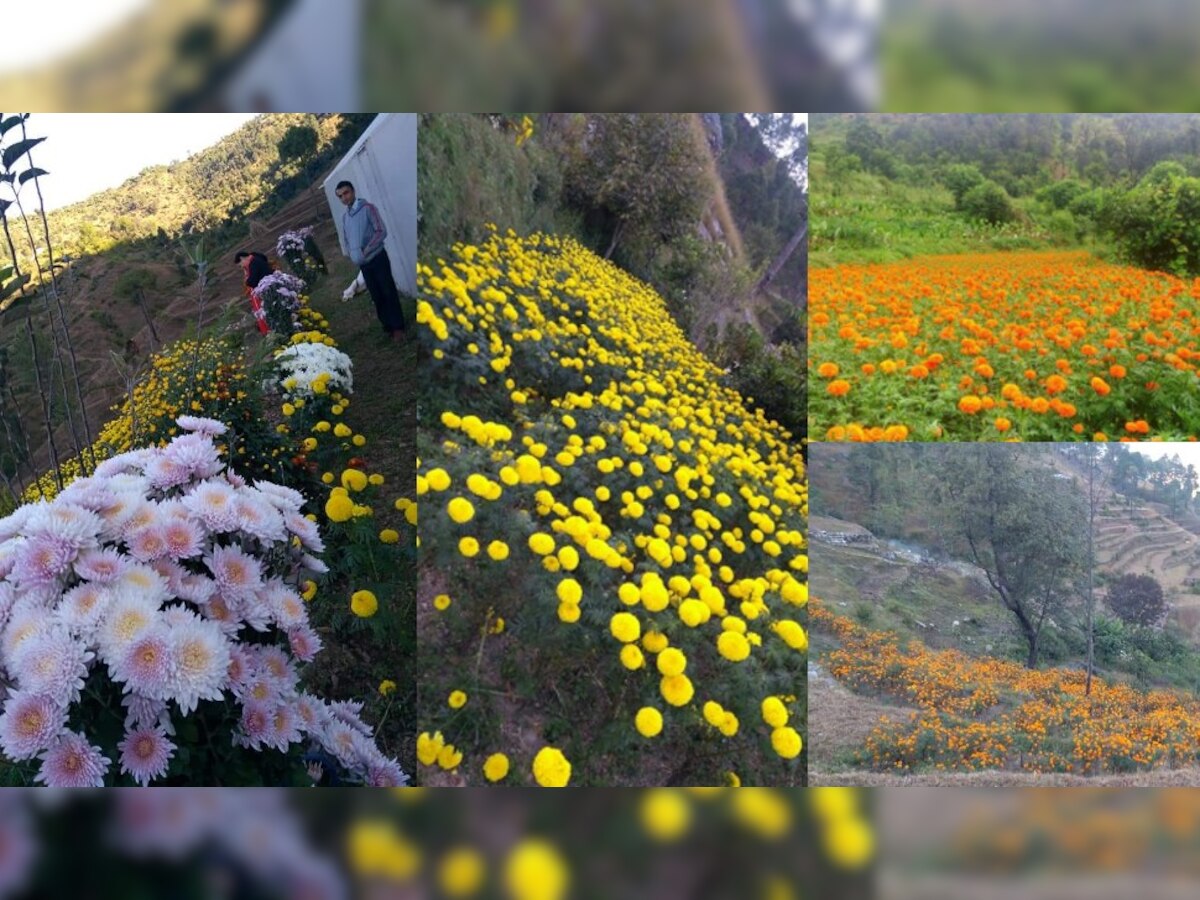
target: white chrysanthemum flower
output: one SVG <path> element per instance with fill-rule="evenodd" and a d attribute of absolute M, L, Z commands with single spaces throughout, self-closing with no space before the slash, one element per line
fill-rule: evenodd
<path fill-rule="evenodd" d="M 289 646 L 294 657 L 301 662 L 311 662 L 322 648 L 322 641 L 315 631 L 307 626 L 298 626 L 288 630 Z"/>
<path fill-rule="evenodd" d="M 231 659 L 228 642 L 218 627 L 211 623 L 197 619 L 189 623 L 176 625 L 171 632 L 175 664 L 171 679 L 169 693 L 176 701 L 184 714 L 190 713 L 200 700 L 217 700 L 221 698 Z"/>
<path fill-rule="evenodd" d="M 83 689 L 94 654 L 88 650 L 83 642 L 74 638 L 63 626 L 49 628 L 31 637 L 23 646 L 12 671 L 22 689 L 48 697 L 61 706 L 67 707 L 78 699 Z"/>
<path fill-rule="evenodd" d="M 282 513 L 297 512 L 301 509 L 305 501 L 304 496 L 299 492 L 291 488 L 271 482 L 259 481 L 254 483 L 253 490 L 263 497 Z"/>
<path fill-rule="evenodd" d="M 152 487 L 164 491 L 177 486 L 188 483 L 191 479 L 191 471 L 187 466 L 164 454 L 150 461 L 145 468 L 145 473 Z"/>
<path fill-rule="evenodd" d="M 0 715 L 0 747 L 9 758 L 15 760 L 27 760 L 52 744 L 62 731 L 66 722 L 66 709 L 46 696 L 19 690 L 10 693 L 4 703 L 3 711 Z"/>
<path fill-rule="evenodd" d="M 31 601 L 23 595 L 15 601 L 7 624 L 0 639 L 0 648 L 5 666 L 12 672 L 18 665 L 22 651 L 31 641 L 50 627 L 52 622 L 45 608 Z"/>
<path fill-rule="evenodd" d="M 43 763 L 35 779 L 50 787 L 104 787 L 104 778 L 111 761 L 102 755 L 100 748 L 90 745 L 85 737 L 75 732 L 66 731 L 39 757 Z"/>
<path fill-rule="evenodd" d="M 127 537 L 127 543 L 129 554 L 140 562 L 151 562 L 167 555 L 168 550 L 161 525 L 157 523 L 144 526 L 130 532 Z"/>
<path fill-rule="evenodd" d="M 205 605 L 217 591 L 216 584 L 204 575 L 194 574 L 182 578 L 176 596 L 180 599 L 189 601 L 199 605 Z"/>
<path fill-rule="evenodd" d="M 236 546 L 214 546 L 209 554 L 203 560 L 222 594 L 229 598 L 245 598 L 253 596 L 262 586 L 262 566 L 258 559 Z"/>
<path fill-rule="evenodd" d="M 58 587 L 80 551 L 74 544 L 47 533 L 40 533 L 25 542 L 12 566 L 9 578 L 22 587 Z"/>
<path fill-rule="evenodd" d="M 167 579 L 150 566 L 137 563 L 130 563 L 119 577 L 108 583 L 115 595 L 138 595 L 157 605 L 166 600 L 170 595 Z"/>
<path fill-rule="evenodd" d="M 281 628 L 287 629 L 306 624 L 308 620 L 307 609 L 302 597 L 279 579 L 272 579 L 259 594 L 259 599 L 269 607 L 272 617 Z"/>
<path fill-rule="evenodd" d="M 211 418 L 183 415 L 176 418 L 176 422 L 180 428 L 186 431 L 206 435 L 221 435 L 227 432 L 226 424 Z"/>
<path fill-rule="evenodd" d="M 236 490 L 227 482 L 212 480 L 201 483 L 183 497 L 183 502 L 190 512 L 211 530 L 217 532 L 224 532 L 236 530 L 238 526 L 235 504 Z"/>
<path fill-rule="evenodd" d="M 6 578 L 11 572 L 19 553 L 26 542 L 25 538 L 19 536 L 0 540 L 0 579 Z"/>
<path fill-rule="evenodd" d="M 279 384 L 294 379 L 294 387 L 288 389 L 289 396 L 307 397 L 313 395 L 312 383 L 324 374 L 328 375 L 327 386 L 348 395 L 353 393 L 352 360 L 344 353 L 323 343 L 303 342 L 285 349 L 276 356 Z"/>
<path fill-rule="evenodd" d="M 120 752 L 121 771 L 128 774 L 142 786 L 147 786 L 151 780 L 165 776 L 171 759 L 176 748 L 161 728 L 150 726 L 134 728 L 126 734 L 124 740 L 117 746 Z"/>
<path fill-rule="evenodd" d="M 69 590 L 63 594 L 58 610 L 62 622 L 77 636 L 85 642 L 90 642 L 94 636 L 99 623 L 107 612 L 112 598 L 111 591 L 103 585 L 95 582 L 84 582 Z"/>
<path fill-rule="evenodd" d="M 243 488 L 240 492 L 235 504 L 240 530 L 249 533 L 265 543 L 271 543 L 283 540 L 287 537 L 282 514 L 266 498 L 250 489 Z"/>
<path fill-rule="evenodd" d="M 131 535 L 146 527 L 156 525 L 158 521 L 157 503 L 142 498 L 130 507 L 122 525 L 121 535 L 124 540 L 128 541 Z"/>
<path fill-rule="evenodd" d="M 112 668 L 121 663 L 130 645 L 140 637 L 159 625 L 159 601 L 145 594 L 129 592 L 121 592 L 115 594 L 97 632 L 97 642 L 101 657 Z"/>
<path fill-rule="evenodd" d="M 295 701 L 295 708 L 302 727 L 310 734 L 318 734 L 326 728 L 330 718 L 323 702 L 317 698 L 304 692 L 300 692 Z"/>
<path fill-rule="evenodd" d="M 300 742 L 303 737 L 299 719 L 290 702 L 284 701 L 276 704 L 269 721 L 269 729 L 264 739 L 264 743 L 282 752 L 286 752 L 290 744 Z"/>
<path fill-rule="evenodd" d="M 209 436 L 198 434 L 187 434 L 175 439 L 162 452 L 163 458 L 185 469 L 192 479 L 205 479 L 216 475 L 224 469 L 219 453 Z"/>
<path fill-rule="evenodd" d="M 81 506 L 59 500 L 52 503 L 39 506 L 27 521 L 24 531 L 28 537 L 45 534 L 79 549 L 94 545 L 102 526 L 102 519 L 94 512 Z"/>
<path fill-rule="evenodd" d="M 147 727 L 156 727 L 163 728 L 168 734 L 174 734 L 167 700 L 149 698 L 137 693 L 131 692 L 123 695 L 121 701 L 126 710 L 126 716 L 124 724 L 125 729 L 131 729 Z"/>
<path fill-rule="evenodd" d="M 102 480 L 92 477 L 85 477 L 77 480 L 66 486 L 58 496 L 59 500 L 77 505 L 95 513 L 99 513 L 111 506 L 115 499 L 114 491 Z"/>
<path fill-rule="evenodd" d="M 14 512 L 5 517 L 0 519 L 0 543 L 20 535 L 23 531 L 25 522 L 38 506 L 43 505 L 45 501 L 40 501 L 18 507 Z"/>

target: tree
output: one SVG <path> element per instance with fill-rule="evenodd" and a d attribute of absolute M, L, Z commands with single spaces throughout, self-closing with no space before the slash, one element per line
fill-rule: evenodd
<path fill-rule="evenodd" d="M 1147 575 L 1125 574 L 1109 587 L 1107 602 L 1111 609 L 1126 623 L 1144 626 L 1149 626 L 1161 622 L 1167 612 L 1167 606 L 1162 587 L 1156 579 Z"/>
<path fill-rule="evenodd" d="M 280 139 L 278 145 L 280 159 L 285 162 L 294 161 L 302 165 L 316 153 L 318 145 L 318 132 L 312 125 L 303 124 L 290 126 Z"/>
<path fill-rule="evenodd" d="M 934 483 L 940 486 L 944 524 L 964 539 L 973 562 L 981 569 L 1005 608 L 1012 614 L 1028 647 L 1026 666 L 1036 669 L 1041 635 L 1048 620 L 1064 606 L 1086 561 L 1082 537 L 1085 514 L 1080 493 L 1059 478 L 1053 468 L 1037 457 L 1050 451 L 1025 449 L 1019 456 L 1009 444 L 956 445 L 952 448 L 936 447 L 941 459 L 934 460 L 941 477 Z"/>
<path fill-rule="evenodd" d="M 971 189 L 963 196 L 961 206 L 968 217 L 984 221 L 990 224 L 999 224 L 1010 221 L 1016 217 L 1008 194 L 1002 186 L 992 181 L 985 181 Z"/>
<path fill-rule="evenodd" d="M 970 164 L 960 164 L 949 165 L 944 172 L 941 179 L 954 196 L 956 208 L 961 209 L 963 205 L 963 201 L 967 193 L 984 182 L 984 176 L 977 166 Z"/>

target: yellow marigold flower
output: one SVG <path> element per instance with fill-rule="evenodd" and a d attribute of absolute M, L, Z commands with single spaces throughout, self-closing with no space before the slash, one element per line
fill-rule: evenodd
<path fill-rule="evenodd" d="M 348 520 L 352 516 L 354 505 L 352 501 L 344 494 L 334 494 L 326 502 L 325 510 L 326 514 L 331 521 L 338 522 L 343 522 Z"/>
<path fill-rule="evenodd" d="M 705 702 L 702 708 L 702 713 L 706 721 L 714 727 L 718 727 L 724 719 L 725 711 L 723 707 L 715 701 L 710 700 Z"/>
<path fill-rule="evenodd" d="M 441 750 L 438 755 L 437 764 L 444 770 L 451 771 L 456 768 L 461 762 L 463 758 L 462 752 L 450 744 L 446 744 Z"/>
<path fill-rule="evenodd" d="M 514 900 L 563 900 L 567 895 L 571 879 L 568 864 L 560 852 L 550 842 L 537 838 L 524 839 L 509 855 L 504 866 L 503 882 L 509 896 Z"/>
<path fill-rule="evenodd" d="M 460 539 L 458 546 L 459 551 L 461 555 L 467 558 L 472 558 L 479 554 L 480 546 L 478 540 L 473 537 L 468 536 Z"/>
<path fill-rule="evenodd" d="M 434 606 L 437 610 L 442 611 L 446 610 L 451 604 L 452 600 L 448 594 L 443 593 L 435 596 L 433 603 Z"/>
<path fill-rule="evenodd" d="M 487 758 L 484 763 L 483 770 L 486 779 L 490 782 L 496 782 L 502 780 L 508 775 L 510 768 L 510 762 L 507 756 L 502 753 L 494 753 Z"/>
<path fill-rule="evenodd" d="M 658 654 L 656 663 L 659 673 L 664 676 L 671 677 L 682 675 L 686 669 L 687 663 L 686 656 L 679 649 L 672 647 L 667 647 Z"/>
<path fill-rule="evenodd" d="M 437 880 L 442 893 L 451 898 L 469 897 L 478 893 L 482 887 L 486 877 L 486 864 L 482 855 L 475 849 L 463 846 L 450 850 L 442 859 L 438 867 Z"/>
<path fill-rule="evenodd" d="M 431 736 L 428 732 L 424 732 L 418 737 L 417 746 L 417 755 L 420 763 L 427 766 L 435 765 L 439 754 L 444 745 L 444 739 L 440 731 Z"/>
<path fill-rule="evenodd" d="M 310 601 L 314 597 L 317 591 L 317 586 L 315 582 L 311 580 L 306 580 L 304 584 L 304 588 L 301 595 L 305 601 Z"/>
<path fill-rule="evenodd" d="M 445 490 L 451 485 L 451 478 L 444 468 L 436 468 L 429 471 L 425 476 L 429 486 L 432 490 L 440 492 Z"/>
<path fill-rule="evenodd" d="M 555 541 L 551 535 L 542 532 L 538 532 L 531 535 L 528 540 L 528 544 L 532 552 L 540 556 L 545 556 L 553 552 L 555 548 Z"/>
<path fill-rule="evenodd" d="M 737 662 L 745 660 L 750 654 L 750 646 L 745 636 L 735 631 L 723 631 L 719 637 L 717 643 L 718 650 L 721 656 L 730 661 Z"/>
<path fill-rule="evenodd" d="M 291 403 L 285 402 L 282 406 L 282 412 L 284 416 L 290 416 L 294 414 L 296 410 L 295 406 Z"/>
<path fill-rule="evenodd" d="M 566 578 L 561 580 L 556 588 L 556 595 L 563 604 L 578 605 L 582 598 L 582 589 L 579 583 L 573 578 Z"/>
<path fill-rule="evenodd" d="M 316 449 L 318 445 L 318 441 L 312 437 L 306 437 L 302 443 L 303 448 L 306 452 L 310 452 Z"/>
<path fill-rule="evenodd" d="M 488 556 L 495 561 L 502 561 L 508 558 L 509 554 L 509 546 L 504 542 L 499 540 L 495 540 L 489 543 L 487 550 Z"/>
<path fill-rule="evenodd" d="M 785 726 L 789 719 L 789 713 L 783 702 L 777 696 L 769 696 L 762 701 L 761 710 L 763 721 L 773 728 L 779 728 Z"/>
<path fill-rule="evenodd" d="M 351 600 L 351 608 L 354 614 L 360 617 L 365 618 L 375 615 L 378 609 L 378 602 L 376 597 L 370 590 L 360 590 L 353 593 Z"/>
<path fill-rule="evenodd" d="M 576 604 L 560 603 L 557 612 L 558 617 L 563 623 L 572 624 L 578 621 L 581 615 L 580 607 Z"/>
<path fill-rule="evenodd" d="M 352 444 L 357 447 L 362 447 L 368 442 L 365 436 L 361 434 L 354 434 L 352 438 Z"/>
<path fill-rule="evenodd" d="M 568 571 L 572 571 L 578 567 L 580 557 L 578 552 L 573 546 L 564 546 L 558 551 L 557 558 L 563 569 Z"/>
<path fill-rule="evenodd" d="M 348 490 L 352 490 L 356 492 L 363 490 L 367 485 L 367 477 L 362 471 L 352 468 L 343 471 L 340 479 L 342 486 Z"/>
<path fill-rule="evenodd" d="M 842 868 L 856 869 L 866 865 L 873 856 L 875 843 L 874 834 L 869 822 L 856 818 L 846 818 L 833 821 L 827 825 L 823 837 L 823 842 L 828 858 Z"/>
<path fill-rule="evenodd" d="M 353 433 L 351 429 L 343 423 L 338 423 L 333 429 L 335 436 L 343 438 L 350 436 Z"/>
<path fill-rule="evenodd" d="M 385 679 L 379 683 L 378 691 L 381 696 L 388 696 L 396 691 L 397 685 L 395 681 L 390 679 Z"/>
<path fill-rule="evenodd" d="M 335 477 L 332 472 L 326 472 L 322 474 L 321 479 L 325 484 L 331 484 L 334 480 Z"/>
<path fill-rule="evenodd" d="M 640 621 L 630 613 L 620 612 L 613 615 L 610 620 L 610 631 L 613 637 L 625 644 L 637 641 L 641 633 Z"/>
<path fill-rule="evenodd" d="M 635 727 L 642 736 L 650 738 L 659 735 L 663 728 L 663 718 L 660 711 L 649 706 L 640 708 L 635 717 Z"/>
<path fill-rule="evenodd" d="M 621 584 L 618 590 L 618 596 L 622 603 L 628 606 L 636 605 L 640 599 L 640 592 L 636 584 L 626 582 Z"/>
<path fill-rule="evenodd" d="M 660 688 L 662 695 L 667 702 L 674 706 L 680 707 L 690 702 L 694 694 L 694 687 L 687 675 L 676 675 L 662 678 Z"/>
<path fill-rule="evenodd" d="M 676 841 L 687 833 L 692 821 L 692 806 L 687 794 L 676 788 L 655 788 L 644 792 L 641 803 L 640 816 L 644 828 L 653 839 L 663 842 Z"/>
<path fill-rule="evenodd" d="M 647 652 L 654 653 L 659 653 L 665 649 L 669 643 L 669 639 L 660 632 L 650 631 L 643 636 L 642 645 Z"/>
<path fill-rule="evenodd" d="M 571 765 L 560 750 L 549 745 L 539 750 L 533 762 L 532 769 L 535 780 L 541 787 L 564 787 L 568 784 L 571 773 Z"/>
<path fill-rule="evenodd" d="M 695 627 L 707 621 L 711 615 L 711 611 L 707 605 L 701 601 L 693 598 L 685 600 L 679 606 L 678 613 L 681 620 L 689 627 Z"/>
<path fill-rule="evenodd" d="M 642 668 L 645 663 L 645 658 L 640 648 L 635 643 L 625 644 L 621 649 L 620 654 L 620 659 L 623 666 L 630 670 L 636 670 Z"/>
<path fill-rule="evenodd" d="M 774 728 L 771 737 L 771 743 L 774 750 L 781 758 L 792 759 L 800 754 L 803 744 L 801 737 L 795 730 L 789 726 Z"/>
<path fill-rule="evenodd" d="M 382 529 L 379 534 L 379 538 L 382 543 L 389 544 L 394 544 L 398 542 L 399 538 L 398 532 L 392 529 Z"/>
<path fill-rule="evenodd" d="M 463 524 L 471 520 L 475 514 L 475 509 L 472 503 L 464 497 L 455 497 L 448 502 L 447 507 L 447 513 L 453 521 L 459 524 Z"/>
<path fill-rule="evenodd" d="M 449 706 L 454 709 L 461 709 L 466 703 L 468 698 L 466 693 L 461 690 L 454 690 L 449 696 L 447 701 Z"/>

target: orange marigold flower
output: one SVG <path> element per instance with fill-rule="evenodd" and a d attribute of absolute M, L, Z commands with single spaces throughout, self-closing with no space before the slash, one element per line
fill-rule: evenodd
<path fill-rule="evenodd" d="M 997 431 L 1002 433 L 1008 431 L 1012 426 L 1012 422 L 1007 418 L 1003 417 L 999 417 L 995 419 L 994 425 Z"/>
<path fill-rule="evenodd" d="M 895 361 L 888 359 L 880 362 L 880 368 L 882 372 L 889 375 L 894 373 L 897 368 Z"/>
<path fill-rule="evenodd" d="M 1028 380 L 1037 380 L 1037 374 L 1035 370 L 1031 368 L 1024 371 L 1024 377 Z"/>
<path fill-rule="evenodd" d="M 958 408 L 964 413 L 973 415 L 978 412 L 982 407 L 982 402 L 979 397 L 972 395 L 968 395 L 961 398 L 958 403 Z"/>
<path fill-rule="evenodd" d="M 876 371 L 876 366 L 871 363 L 866 363 L 861 366 L 861 371 L 866 375 L 873 375 Z"/>
<path fill-rule="evenodd" d="M 1123 378 L 1127 375 L 1125 366 L 1115 364 L 1109 367 L 1109 373 L 1111 377 L 1119 379 Z"/>
<path fill-rule="evenodd" d="M 1107 396 L 1111 391 L 1111 387 L 1102 379 L 1098 377 L 1093 377 L 1090 382 L 1091 386 L 1095 392 L 1101 396 Z"/>
<path fill-rule="evenodd" d="M 1012 383 L 1006 383 L 1001 390 L 1001 397 L 1006 400 L 1014 400 L 1021 395 L 1021 391 L 1019 387 Z"/>
<path fill-rule="evenodd" d="M 1049 401 L 1045 398 L 1041 397 L 1037 397 L 1030 403 L 1030 409 L 1034 412 L 1040 414 L 1046 413 L 1050 407 Z"/>
<path fill-rule="evenodd" d="M 846 429 L 840 425 L 835 425 L 827 430 L 826 435 L 826 439 L 830 441 L 843 441 L 846 436 Z"/>
<path fill-rule="evenodd" d="M 831 362 L 824 362 L 818 368 L 818 373 L 821 378 L 834 378 L 840 371 L 838 364 Z"/>
<path fill-rule="evenodd" d="M 833 396 L 838 397 L 843 396 L 849 392 L 851 388 L 849 382 L 839 379 L 830 383 L 826 389 L 827 393 Z"/>
<path fill-rule="evenodd" d="M 912 377 L 917 379 L 926 378 L 929 374 L 929 370 L 923 365 L 915 365 L 909 369 L 908 374 Z"/>
<path fill-rule="evenodd" d="M 1103 431 L 1098 431 L 1093 434 L 1093 441 L 1098 442 L 1108 442 L 1108 436 Z"/>
<path fill-rule="evenodd" d="M 1067 388 L 1067 383 L 1065 379 L 1056 374 L 1046 379 L 1045 386 L 1048 393 L 1059 393 L 1063 391 Z"/>

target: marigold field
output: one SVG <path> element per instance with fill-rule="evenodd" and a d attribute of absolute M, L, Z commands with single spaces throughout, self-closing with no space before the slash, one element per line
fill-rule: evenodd
<path fill-rule="evenodd" d="M 836 638 L 841 645 L 828 653 L 823 662 L 832 676 L 858 692 L 882 694 L 919 708 L 905 721 L 882 720 L 867 740 L 858 762 L 876 771 L 956 771 L 997 770 L 1086 774 L 1121 773 L 1194 766 L 1200 757 L 1200 701 L 1184 693 L 1165 690 L 1144 691 L 1094 678 L 1090 696 L 1084 693 L 1085 674 L 1082 670 L 1055 668 L 1034 671 L 1007 660 L 973 657 L 954 650 L 933 651 L 914 641 L 904 645 L 895 633 L 871 631 L 830 611 L 815 597 L 811 609 L 813 627 Z"/>
<path fill-rule="evenodd" d="M 844 265 L 810 272 L 810 431 L 827 440 L 1196 440 L 1200 432 L 1200 281 L 1100 262 L 1081 250 L 933 256 L 887 265 Z"/>
<path fill-rule="evenodd" d="M 453 259 L 419 267 L 421 337 L 429 355 L 429 409 L 422 411 L 419 440 L 421 719 L 418 757 L 425 783 L 570 784 L 795 784 L 803 782 L 807 583 L 805 465 L 797 442 L 717 380 L 720 372 L 687 341 L 654 291 L 572 241 L 539 235 L 520 239 L 509 231 L 478 246 L 456 246 Z"/>

